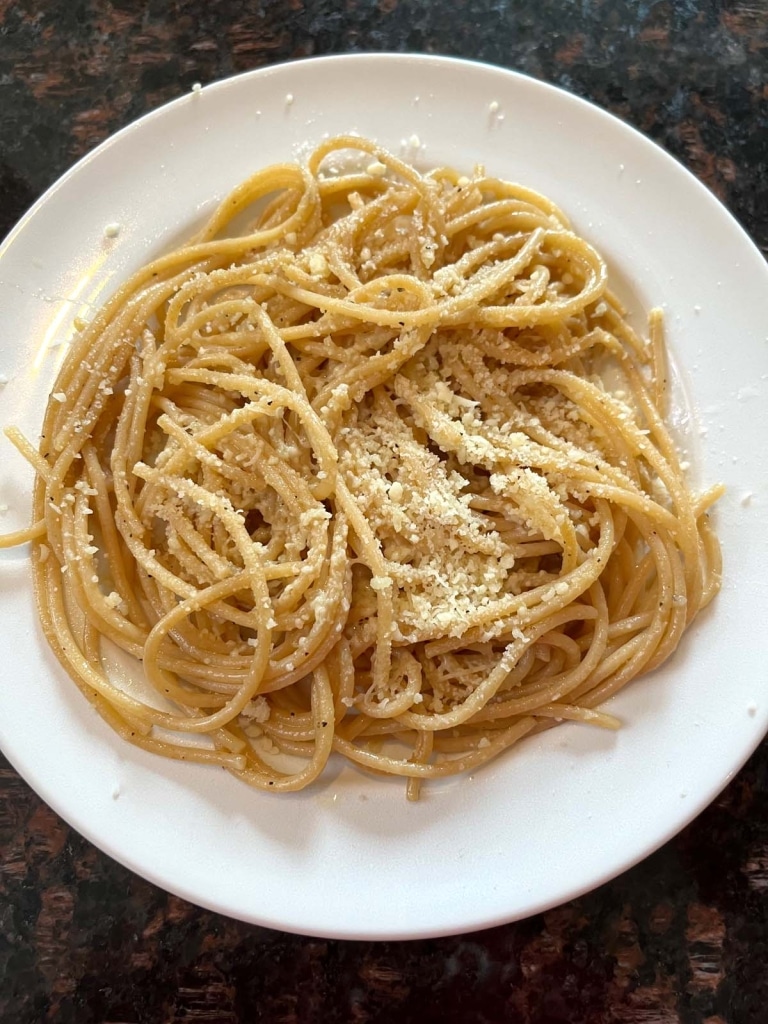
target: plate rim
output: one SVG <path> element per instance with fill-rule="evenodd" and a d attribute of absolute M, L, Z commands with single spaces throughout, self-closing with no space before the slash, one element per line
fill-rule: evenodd
<path fill-rule="evenodd" d="M 531 85 L 589 110 L 614 126 L 618 125 L 643 145 L 652 149 L 687 177 L 689 187 L 694 187 L 730 221 L 730 225 L 764 264 L 764 259 L 759 249 L 735 216 L 694 173 L 664 148 L 626 121 L 591 102 L 560 87 L 517 71 L 481 61 L 440 55 L 387 52 L 372 52 L 321 56 L 272 64 L 220 79 L 204 86 L 203 92 L 223 89 L 241 82 L 269 78 L 297 65 L 368 64 L 372 62 L 462 66 L 467 65 Z M 391 940 L 429 938 L 466 932 L 519 920 L 579 897 L 618 876 L 649 856 L 685 828 L 727 785 L 758 747 L 765 731 L 757 733 L 751 748 L 742 748 L 738 763 L 715 790 L 688 804 L 686 810 L 670 828 L 633 856 L 605 870 L 583 885 L 569 888 L 567 895 L 541 900 L 518 914 L 500 911 L 497 917 L 469 920 L 461 926 L 407 927 L 400 931 L 306 929 L 264 916 L 237 916 L 242 920 L 258 925 L 305 935 L 347 939 Z M 34 782 L 12 755 L 5 754 L 9 761 L 35 792 L 59 815 L 100 850 L 140 876 L 196 905 L 227 916 L 234 916 L 232 908 L 185 886 L 172 886 L 162 873 L 148 870 L 144 864 L 138 867 L 130 852 L 113 848 L 93 823 L 79 820 L 67 807 L 63 812 L 54 789 L 35 778 Z M 111 147 L 188 99 L 188 92 L 182 92 L 179 96 L 146 113 L 109 136 L 82 157 L 52 183 L 11 229 L 0 245 L 0 257 L 64 185 Z"/>

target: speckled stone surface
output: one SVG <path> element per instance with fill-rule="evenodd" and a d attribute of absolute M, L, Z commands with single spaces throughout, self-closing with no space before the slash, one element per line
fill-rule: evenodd
<path fill-rule="evenodd" d="M 412 943 L 354 943 L 301 938 L 236 923 L 169 896 L 111 861 L 58 819 L 2 760 L 0 766 L 0 1021 L 15 1024 L 107 1024 L 385 1022 L 508 1022 L 524 1024 L 763 1024 L 768 1021 L 768 747 L 764 744 L 720 798 L 683 833 L 633 870 L 583 898 L 533 919 L 473 935 Z M 673 153 L 725 202 L 765 252 L 768 248 L 768 3 L 764 0 L 561 0 L 444 0 L 275 0 L 259 3 L 246 0 L 0 0 L 0 236 L 60 173 L 115 130 L 200 81 L 205 82 L 269 63 L 319 54 L 366 50 L 418 50 L 481 59 L 524 71 L 587 97 L 638 127 Z"/>

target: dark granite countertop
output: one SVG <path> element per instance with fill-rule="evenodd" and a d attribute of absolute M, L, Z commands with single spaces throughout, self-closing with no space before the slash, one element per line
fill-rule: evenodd
<path fill-rule="evenodd" d="M 235 922 L 171 897 L 112 861 L 67 827 L 0 758 L 0 1020 L 20 1024 L 48 1021 L 105 1024 L 280 1022 L 525 1022 L 529 1024 L 762 1024 L 768 1020 L 768 745 L 764 744 L 717 801 L 680 835 L 634 869 L 581 899 L 529 920 L 473 935 L 412 943 L 327 941 L 297 937 Z M 114 0 L 0 0 L 0 237 L 32 201 L 74 161 L 124 124 L 192 86 L 266 64 L 313 55 L 366 50 L 423 51 L 482 59 L 532 74 L 592 100 L 646 132 L 682 161 L 728 206 L 764 251 L 768 250 L 768 5 L 765 0 L 410 0 Z"/>

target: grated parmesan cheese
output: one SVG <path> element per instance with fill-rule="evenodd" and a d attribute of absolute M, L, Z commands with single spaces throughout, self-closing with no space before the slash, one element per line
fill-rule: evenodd
<path fill-rule="evenodd" d="M 329 269 L 328 263 L 326 257 L 321 253 L 312 253 L 309 259 L 309 270 L 314 276 L 323 277 L 327 276 Z"/>
<path fill-rule="evenodd" d="M 270 707 L 266 698 L 262 695 L 260 695 L 250 701 L 242 710 L 241 716 L 247 720 L 262 723 L 268 721 L 270 714 Z"/>

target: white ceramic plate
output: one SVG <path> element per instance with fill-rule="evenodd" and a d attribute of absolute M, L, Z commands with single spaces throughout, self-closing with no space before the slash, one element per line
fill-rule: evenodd
<path fill-rule="evenodd" d="M 468 171 L 479 160 L 496 174 L 519 180 L 552 196 L 605 254 L 636 314 L 657 303 L 667 307 L 670 341 L 696 416 L 680 415 L 679 426 L 702 480 L 728 485 L 716 517 L 725 557 L 724 589 L 713 607 L 696 622 L 671 663 L 614 699 L 610 709 L 627 723 L 617 736 L 570 724 L 535 738 L 472 777 L 427 786 L 420 804 L 407 804 L 402 785 L 336 766 L 307 793 L 273 798 L 250 790 L 219 770 L 164 761 L 122 743 L 84 702 L 47 650 L 36 621 L 25 550 L 6 552 L 0 563 L 0 630 L 4 662 L 0 701 L 0 745 L 19 771 L 53 808 L 105 852 L 168 890 L 230 916 L 297 932 L 343 937 L 415 937 L 464 931 L 523 917 L 578 895 L 623 871 L 673 835 L 707 804 L 742 765 L 768 727 L 768 665 L 764 641 L 768 601 L 766 506 L 768 413 L 768 270 L 756 248 L 706 189 L 660 149 L 621 122 L 572 96 L 516 74 L 483 65 L 422 56 L 363 56 L 314 60 L 264 69 L 190 93 L 117 134 L 74 168 L 38 202 L 0 249 L 0 371 L 10 379 L 0 394 L 0 424 L 17 423 L 36 438 L 44 400 L 71 334 L 72 315 L 84 315 L 139 264 L 182 239 L 223 194 L 256 168 L 295 156 L 327 133 L 360 131 L 400 152 L 402 140 L 418 135 L 423 163 L 447 162 Z M 8 506 L 0 526 L 18 529 L 27 518 L 31 475 L 8 444 L 0 456 L 0 502 Z M 122 225 L 116 239 L 103 236 L 109 222 Z"/>

